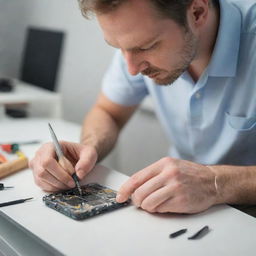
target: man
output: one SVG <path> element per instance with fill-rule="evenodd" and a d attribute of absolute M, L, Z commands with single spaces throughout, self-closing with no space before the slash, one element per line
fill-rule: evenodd
<path fill-rule="evenodd" d="M 254 0 L 239 0 L 231 2 L 224 0 L 168 0 L 80 0 L 80 6 L 85 16 L 91 13 L 95 13 L 107 43 L 112 46 L 119 49 L 103 81 L 103 88 L 96 103 L 84 121 L 80 143 L 62 142 L 63 150 L 75 167 L 78 176 L 81 180 L 113 147 L 122 128 L 127 122 L 145 96 L 150 94 L 155 104 L 157 114 L 169 138 L 174 144 L 168 157 L 163 158 L 135 174 L 120 188 L 117 198 L 117 202 L 124 202 L 130 195 L 135 205 L 149 212 L 196 213 L 207 209 L 213 205 L 222 203 L 241 204 L 252 204 L 256 202 L 256 100 L 255 85 L 256 55 L 255 51 L 256 41 L 256 5 Z M 53 145 L 49 143 L 41 147 L 30 164 L 37 184 L 44 190 L 51 191 L 66 189 L 75 185 L 71 177 L 56 161 Z"/>

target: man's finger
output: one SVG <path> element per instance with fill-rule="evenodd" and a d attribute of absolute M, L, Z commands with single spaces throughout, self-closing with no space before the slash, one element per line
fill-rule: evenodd
<path fill-rule="evenodd" d="M 155 212 L 163 213 L 167 212 L 178 213 L 189 213 L 187 204 L 181 196 L 172 198 L 168 199 L 157 207 L 155 210 Z"/>
<path fill-rule="evenodd" d="M 64 184 L 70 188 L 75 186 L 75 184 L 72 178 L 67 171 L 62 168 L 58 162 L 54 159 L 50 159 L 46 161 L 48 162 L 47 163 L 43 163 L 42 166 L 43 167 L 53 176 L 59 181 Z M 42 174 L 43 176 L 43 173 Z"/>
<path fill-rule="evenodd" d="M 164 186 L 152 193 L 142 201 L 140 208 L 141 206 L 141 208 L 150 212 L 155 212 L 157 207 L 168 200 L 168 199 L 172 199 L 173 195 L 173 191 L 171 187 L 172 186 Z"/>
<path fill-rule="evenodd" d="M 50 193 L 51 192 L 56 192 L 60 191 L 60 188 L 58 188 L 49 183 L 45 181 L 42 181 L 37 184 L 45 191 Z"/>
<path fill-rule="evenodd" d="M 46 172 L 45 179 L 42 179 L 51 185 L 59 189 L 60 190 L 66 190 L 71 188 L 69 187 L 75 187 L 75 184 L 73 180 L 72 181 L 74 185 L 73 186 L 68 186 L 64 183 L 63 183 L 54 176 L 49 172 Z M 71 185 L 71 183 L 69 184 Z"/>
<path fill-rule="evenodd" d="M 48 183 L 48 184 L 53 186 L 59 190 L 63 190 L 70 189 L 70 187 L 69 187 L 60 181 L 47 170 L 43 169 L 39 169 L 38 168 L 37 173 L 35 178 L 39 181 Z"/>
<path fill-rule="evenodd" d="M 118 192 L 118 194 L 116 200 L 120 203 L 128 200 L 129 196 L 139 187 L 147 181 L 158 174 L 159 173 L 159 169 L 155 168 L 152 168 L 153 165 L 152 165 L 136 173 L 129 178 L 121 187 Z"/>
<path fill-rule="evenodd" d="M 86 175 L 88 173 L 93 169 L 95 165 L 97 160 L 97 156 L 96 152 L 94 152 L 90 150 L 86 151 L 87 150 L 82 150 L 79 156 L 79 160 L 76 165 L 75 168 L 77 175 L 80 180 L 84 178 Z"/>
<path fill-rule="evenodd" d="M 36 152 L 36 156 L 39 156 L 40 158 L 47 159 L 52 158 L 56 156 L 56 154 L 54 146 L 52 142 L 48 142 L 41 146 L 41 148 Z"/>
<path fill-rule="evenodd" d="M 146 182 L 136 189 L 132 195 L 132 199 L 134 204 L 138 207 L 140 207 L 142 202 L 149 196 L 157 190 L 161 188 L 164 184 L 165 180 L 163 178 L 161 174 L 159 175 L 157 175 L 146 181 Z"/>
<path fill-rule="evenodd" d="M 44 180 L 40 178 L 39 177 L 39 176 L 34 173 L 36 172 L 33 172 L 33 175 L 35 183 L 39 186 L 45 191 L 52 192 L 56 192 L 60 190 L 61 188 L 56 187 L 56 186 L 51 184 Z M 63 189 L 65 189 L 64 187 Z"/>

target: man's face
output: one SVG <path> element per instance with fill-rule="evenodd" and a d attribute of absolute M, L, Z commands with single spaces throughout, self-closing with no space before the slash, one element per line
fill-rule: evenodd
<path fill-rule="evenodd" d="M 148 0 L 129 0 L 113 11 L 106 14 L 97 15 L 99 23 L 103 31 L 105 40 L 112 46 L 121 50 L 127 63 L 129 72 L 132 76 L 139 73 L 146 75 L 154 80 L 157 84 L 166 85 L 173 83 L 188 67 L 196 55 L 197 49 L 197 39 L 190 30 L 186 30 L 171 19 L 160 17 L 150 4 Z"/>

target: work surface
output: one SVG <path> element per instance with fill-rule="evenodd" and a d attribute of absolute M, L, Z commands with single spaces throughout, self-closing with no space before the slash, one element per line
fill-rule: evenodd
<path fill-rule="evenodd" d="M 245 255 L 255 255 L 256 229 L 256 222 L 254 218 L 228 206 L 223 205 L 214 207 L 203 213 L 194 215 L 156 214 L 147 213 L 131 205 L 127 207 L 82 221 L 75 221 L 45 206 L 41 198 L 46 194 L 34 184 L 31 170 L 25 170 L 0 181 L 16 188 L 0 192 L 0 202 L 21 198 L 34 197 L 32 201 L 17 205 L 0 208 L 0 217 L 7 222 L 15 224 L 17 229 L 21 229 L 31 237 L 31 249 L 34 245 L 33 239 L 49 246 L 47 255 L 126 255 L 170 255 L 174 256 L 201 255 L 227 255 L 238 256 Z M 30 140 L 39 139 L 45 142 L 50 140 L 49 133 L 46 120 L 36 120 L 28 122 L 18 121 L 11 121 L 0 123 L 0 142 Z M 120 173 L 98 165 L 82 183 L 95 182 L 117 189 L 128 177 Z M 59 139 L 78 141 L 79 135 L 79 127 L 70 123 L 59 121 L 50 121 Z M 200 240 L 188 240 L 187 237 L 193 234 L 205 225 L 210 226 L 210 232 Z M 168 234 L 183 228 L 188 228 L 188 233 L 174 239 L 170 239 Z M 22 146 L 23 151 L 31 158 L 39 145 Z M 7 239 L 0 236 L 0 240 Z M 10 236 L 16 237 L 15 233 Z"/>

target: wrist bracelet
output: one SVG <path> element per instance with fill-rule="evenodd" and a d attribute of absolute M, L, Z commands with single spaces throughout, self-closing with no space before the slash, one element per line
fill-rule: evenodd
<path fill-rule="evenodd" d="M 217 175 L 213 169 L 209 166 L 207 166 L 214 174 L 215 175 L 214 180 L 214 184 L 217 195 L 219 193 L 217 179 Z"/>
<path fill-rule="evenodd" d="M 214 185 L 215 185 L 216 192 L 218 195 L 218 188 L 217 179 L 217 175 L 215 173 Z"/>

